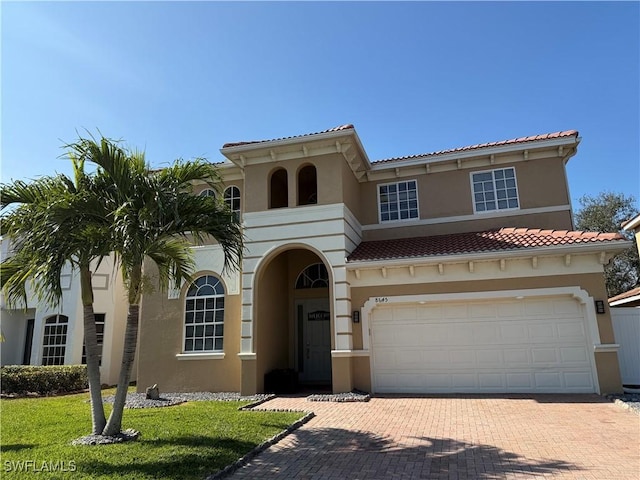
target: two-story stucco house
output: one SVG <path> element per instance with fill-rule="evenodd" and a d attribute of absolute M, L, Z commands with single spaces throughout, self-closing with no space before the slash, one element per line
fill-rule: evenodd
<path fill-rule="evenodd" d="M 240 272 L 224 272 L 221 251 L 216 244 L 194 247 L 197 269 L 193 283 L 174 291 L 144 295 L 138 354 L 138 389 L 157 383 L 162 391 L 241 391 L 244 395 L 263 391 L 265 375 L 278 368 L 296 371 L 300 384 L 329 385 L 335 393 L 358 389 L 376 393 L 483 392 L 621 392 L 619 369 L 602 268 L 630 243 L 617 234 L 574 232 L 565 166 L 581 142 L 577 131 L 567 131 L 371 162 L 352 124 L 325 131 L 280 139 L 225 144 L 221 150 L 227 160 L 219 166 L 225 182 L 224 198 L 242 217 L 247 249 Z M 196 187 L 197 194 L 209 194 L 202 185 Z"/>

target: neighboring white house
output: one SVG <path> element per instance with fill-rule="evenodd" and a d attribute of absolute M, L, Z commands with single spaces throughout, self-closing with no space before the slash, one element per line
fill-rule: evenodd
<path fill-rule="evenodd" d="M 80 293 L 79 276 L 69 268 L 60 276 L 64 295 L 59 305 L 53 306 L 37 301 L 33 295 L 28 294 L 28 305 L 8 305 L 4 296 L 0 293 L 0 324 L 5 341 L 0 345 L 1 365 L 47 365 L 84 364 L 83 311 Z M 123 345 L 127 303 L 120 274 L 114 267 L 112 258 L 105 258 L 93 274 L 94 304 L 99 341 L 102 345 L 101 368 L 101 382 L 110 385 L 117 383 Z M 3 239 L 0 243 L 0 254 L 3 259 L 10 255 L 10 242 Z M 134 366 L 133 376 L 135 380 L 136 369 Z"/>

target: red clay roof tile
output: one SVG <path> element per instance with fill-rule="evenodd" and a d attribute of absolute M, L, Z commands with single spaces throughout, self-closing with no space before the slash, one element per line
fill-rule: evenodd
<path fill-rule="evenodd" d="M 263 143 L 274 141 L 305 137 L 320 134 L 333 132 L 355 128 L 352 124 L 346 124 L 336 127 L 318 132 L 304 134 L 286 137 L 265 140 L 247 141 L 227 143 L 223 144 L 223 148 L 227 148 L 232 147 L 252 144 Z"/>
<path fill-rule="evenodd" d="M 633 289 L 610 298 L 608 300 L 609 303 L 629 298 L 635 297 L 640 295 L 640 286 Z"/>
<path fill-rule="evenodd" d="M 605 233 L 558 230 L 547 230 L 520 228 L 503 228 L 499 230 L 433 236 L 362 242 L 352 253 L 348 258 L 348 262 L 386 260 L 408 258 L 451 255 L 518 250 L 530 248 L 547 247 L 578 244 L 608 242 L 626 239 L 618 233 Z"/>
<path fill-rule="evenodd" d="M 441 155 L 451 153 L 474 150 L 482 148 L 514 144 L 518 144 L 563 137 L 578 136 L 578 131 L 574 130 L 569 130 L 557 132 L 516 138 L 514 139 L 491 142 L 443 150 L 428 153 L 411 155 L 399 157 L 395 157 L 386 159 L 373 161 L 372 163 L 375 164 L 426 157 Z"/>

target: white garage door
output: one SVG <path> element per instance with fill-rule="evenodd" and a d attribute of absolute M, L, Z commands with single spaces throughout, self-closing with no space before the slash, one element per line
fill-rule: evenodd
<path fill-rule="evenodd" d="M 375 392 L 384 393 L 476 392 L 491 393 L 521 392 L 526 393 L 595 392 L 592 364 L 593 348 L 589 349 L 587 327 L 581 305 L 569 296 L 487 301 L 461 301 L 441 303 L 423 303 L 378 305 L 372 311 L 371 335 L 373 388 Z"/>

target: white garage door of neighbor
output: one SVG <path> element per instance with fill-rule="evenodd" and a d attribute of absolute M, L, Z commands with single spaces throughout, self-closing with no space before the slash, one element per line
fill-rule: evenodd
<path fill-rule="evenodd" d="M 379 393 L 444 393 L 448 392 L 489 393 L 596 393 L 586 320 L 581 305 L 569 296 L 564 297 L 526 298 L 519 300 L 466 301 L 378 305 L 372 310 L 371 337 L 373 389 Z"/>

